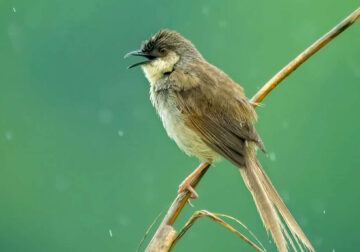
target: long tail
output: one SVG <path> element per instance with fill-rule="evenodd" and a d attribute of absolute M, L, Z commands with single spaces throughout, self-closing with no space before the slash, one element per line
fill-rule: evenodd
<path fill-rule="evenodd" d="M 240 168 L 240 171 L 243 178 L 254 199 L 262 220 L 267 231 L 270 232 L 277 247 L 280 252 L 288 252 L 287 241 L 288 240 L 294 250 L 297 251 L 296 247 L 279 215 L 279 212 L 301 251 L 303 251 L 301 243 L 310 251 L 315 251 L 311 244 L 289 211 L 269 179 L 256 157 L 255 149 L 250 146 L 247 149 L 245 160 L 245 167 Z"/>

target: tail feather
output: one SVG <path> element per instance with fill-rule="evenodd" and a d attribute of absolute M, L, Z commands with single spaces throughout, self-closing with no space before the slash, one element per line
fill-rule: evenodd
<path fill-rule="evenodd" d="M 310 251 L 315 251 L 310 242 L 292 215 L 288 209 L 278 193 L 267 175 L 263 169 L 260 163 L 257 161 L 258 165 L 257 166 L 258 171 L 263 178 L 264 178 L 266 187 L 272 202 L 280 213 L 297 243 L 299 244 L 299 239 Z"/>
<path fill-rule="evenodd" d="M 267 231 L 270 232 L 277 247 L 280 252 L 288 252 L 287 241 L 288 240 L 292 248 L 297 251 L 296 247 L 279 215 L 280 214 L 295 240 L 298 245 L 300 250 L 303 251 L 301 244 L 303 244 L 309 251 L 315 251 L 310 242 L 305 235 L 284 203 L 260 164 L 257 160 L 255 150 L 249 146 L 245 160 L 245 167 L 241 167 L 240 170 L 242 176 L 253 197 L 262 220 Z"/>
<path fill-rule="evenodd" d="M 287 251 L 287 243 L 285 238 L 282 233 L 281 221 L 275 209 L 266 193 L 265 189 L 251 169 L 241 168 L 240 170 L 246 184 L 250 191 L 251 191 L 262 220 L 267 231 L 270 232 L 277 246 L 279 251 L 284 252 L 282 251 Z"/>

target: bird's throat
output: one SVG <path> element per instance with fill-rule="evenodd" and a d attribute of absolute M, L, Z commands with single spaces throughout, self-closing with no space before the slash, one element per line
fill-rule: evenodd
<path fill-rule="evenodd" d="M 148 63 L 143 65 L 142 68 L 144 72 L 146 77 L 150 83 L 151 85 L 155 85 L 158 80 L 166 73 L 173 71 L 174 66 L 179 60 L 179 56 L 174 52 L 170 52 L 167 56 L 159 58 L 156 59 Z"/>

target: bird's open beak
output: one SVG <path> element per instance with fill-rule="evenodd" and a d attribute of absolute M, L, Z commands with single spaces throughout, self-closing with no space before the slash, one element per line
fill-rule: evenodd
<path fill-rule="evenodd" d="M 133 51 L 128 53 L 123 57 L 126 58 L 130 56 L 141 56 L 147 58 L 148 60 L 136 63 L 132 65 L 128 66 L 128 69 L 141 65 L 145 64 L 156 58 L 157 57 L 152 56 L 152 55 L 147 53 L 140 50 L 136 50 L 138 51 Z"/>

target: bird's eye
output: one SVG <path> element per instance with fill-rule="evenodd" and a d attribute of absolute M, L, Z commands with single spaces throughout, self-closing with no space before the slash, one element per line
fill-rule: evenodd
<path fill-rule="evenodd" d="M 160 54 L 165 55 L 167 51 L 165 48 L 160 48 L 159 51 Z"/>

